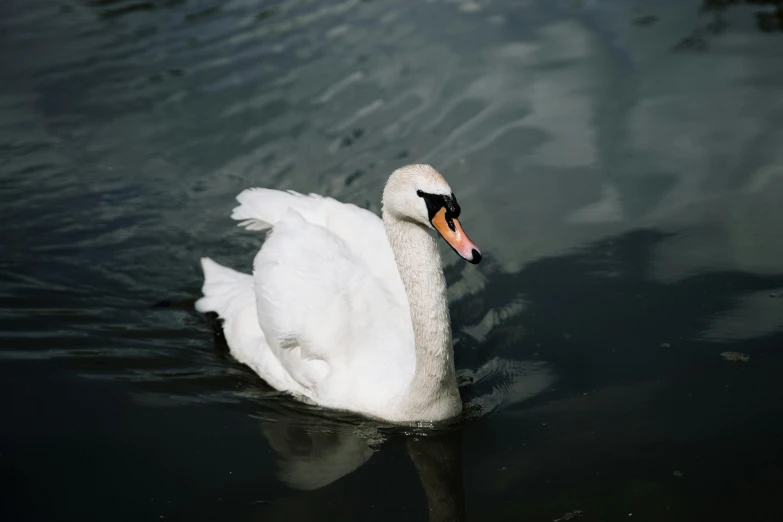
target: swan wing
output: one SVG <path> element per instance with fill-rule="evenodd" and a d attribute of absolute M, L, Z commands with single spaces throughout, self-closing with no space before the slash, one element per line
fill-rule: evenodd
<path fill-rule="evenodd" d="M 407 300 L 394 257 L 387 239 L 382 220 L 376 214 L 352 204 L 343 203 L 328 197 L 313 194 L 305 195 L 291 191 L 285 191 L 263 188 L 253 188 L 242 191 L 236 198 L 239 204 L 232 212 L 232 219 L 240 221 L 239 225 L 251 230 L 271 230 L 289 210 L 294 210 L 306 221 L 312 224 L 321 226 L 341 239 L 352 255 L 363 260 L 370 271 L 388 283 L 403 299 Z"/>
<path fill-rule="evenodd" d="M 253 280 L 259 324 L 272 352 L 286 371 L 306 392 L 311 399 L 325 406 L 336 405 L 369 412 L 387 401 L 390 395 L 402 391 L 412 378 L 415 362 L 413 334 L 407 301 L 394 285 L 399 282 L 377 269 L 386 254 L 382 249 L 370 250 L 356 246 L 372 244 L 373 238 L 352 242 L 345 239 L 372 229 L 366 222 L 368 218 L 336 224 L 343 216 L 328 213 L 330 206 L 323 206 L 321 214 L 308 207 L 309 216 L 290 205 L 275 221 L 273 230 L 254 260 Z M 335 233 L 336 226 L 343 234 Z"/>

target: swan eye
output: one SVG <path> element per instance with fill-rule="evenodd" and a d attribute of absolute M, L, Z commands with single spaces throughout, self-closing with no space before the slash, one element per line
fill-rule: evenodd
<path fill-rule="evenodd" d="M 445 216 L 446 222 L 452 231 L 456 230 L 452 220 L 459 217 L 461 210 L 453 193 L 449 196 L 440 194 L 430 194 L 417 189 L 417 195 L 423 198 L 427 207 L 428 217 L 431 223 L 436 214 L 442 209 L 446 210 Z"/>
<path fill-rule="evenodd" d="M 425 192 L 421 190 L 417 190 L 417 195 L 423 199 L 426 205 L 428 214 L 428 218 L 431 222 L 437 212 L 442 209 L 445 205 L 445 200 L 444 196 L 435 194 L 430 194 Z"/>
<path fill-rule="evenodd" d="M 447 207 L 448 212 L 455 218 L 458 218 L 461 212 L 461 209 L 457 201 L 456 197 L 452 192 L 450 198 L 445 198 L 445 202 Z"/>

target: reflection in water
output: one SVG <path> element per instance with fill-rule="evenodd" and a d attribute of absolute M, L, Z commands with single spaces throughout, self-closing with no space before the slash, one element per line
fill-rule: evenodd
<path fill-rule="evenodd" d="M 725 16 L 728 8 L 740 6 L 752 6 L 757 29 L 765 33 L 783 32 L 783 3 L 779 0 L 703 0 L 701 12 L 712 16 L 712 20 L 703 26 L 697 28 L 688 36 L 684 38 L 673 48 L 677 51 L 702 51 L 708 49 L 708 41 L 711 36 L 724 33 L 730 25 Z"/>
<path fill-rule="evenodd" d="M 780 0 L 703 0 L 702 11 L 714 13 L 715 20 L 711 25 L 715 28 L 724 29 L 727 24 L 723 18 L 723 14 L 726 9 L 730 7 L 743 5 L 753 7 L 757 26 L 760 31 L 767 32 L 783 31 L 783 2 Z"/>
<path fill-rule="evenodd" d="M 325 487 L 356 470 L 369 461 L 373 454 L 385 440 L 380 435 L 376 428 L 369 426 L 356 426 L 336 424 L 286 416 L 275 422 L 263 422 L 262 431 L 277 455 L 277 478 L 291 489 L 310 491 Z M 417 471 L 427 499 L 430 522 L 457 522 L 465 520 L 465 506 L 462 471 L 461 434 L 460 430 L 444 431 L 439 430 L 405 434 L 406 447 Z M 391 484 L 379 483 L 378 488 L 389 488 Z"/>
<path fill-rule="evenodd" d="M 432 436 L 408 437 L 407 442 L 409 453 L 417 469 L 427 497 L 429 513 L 429 521 L 434 522 L 443 522 L 450 521 L 459 522 L 465 520 L 465 504 L 462 473 L 461 432 L 454 432 Z"/>
<path fill-rule="evenodd" d="M 323 487 L 354 471 L 368 461 L 374 452 L 367 438 L 345 428 L 312 423 L 308 424 L 296 422 L 289 418 L 282 418 L 277 422 L 262 424 L 262 432 L 278 456 L 277 478 L 290 488 L 302 490 L 315 490 Z"/>

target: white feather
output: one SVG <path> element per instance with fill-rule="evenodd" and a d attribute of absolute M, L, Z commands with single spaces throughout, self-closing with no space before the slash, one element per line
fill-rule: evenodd
<path fill-rule="evenodd" d="M 203 297 L 196 303 L 199 311 L 215 311 L 222 319 L 226 339 L 234 358 L 249 366 L 273 387 L 322 406 L 351 411 L 395 421 L 408 420 L 428 412 L 415 411 L 421 403 L 432 410 L 430 417 L 453 415 L 456 384 L 450 382 L 454 364 L 437 345 L 431 354 L 416 344 L 408 296 L 381 218 L 369 211 L 325 197 L 266 189 L 248 189 L 239 194 L 231 217 L 250 230 L 272 230 L 253 262 L 253 275 L 242 274 L 202 258 L 204 274 Z M 412 175 L 407 170 L 403 181 L 397 170 L 387 185 L 404 194 L 396 197 L 416 215 L 426 215 L 426 206 L 416 194 L 416 180 L 447 194 L 451 191 L 440 175 Z M 418 364 L 428 357 L 441 357 L 425 369 L 429 372 L 445 364 L 443 383 L 411 389 Z M 419 262 L 427 264 L 419 272 L 428 274 L 430 265 L 441 269 L 437 253 L 430 244 L 412 245 L 408 256 L 422 258 Z M 447 307 L 445 314 L 435 304 L 431 317 L 423 319 L 437 321 L 430 330 L 449 332 Z M 441 272 L 432 282 L 436 300 L 446 295 Z M 429 406 L 444 401 L 450 403 L 434 410 Z M 405 274 L 416 272 L 418 267 L 407 266 Z"/>

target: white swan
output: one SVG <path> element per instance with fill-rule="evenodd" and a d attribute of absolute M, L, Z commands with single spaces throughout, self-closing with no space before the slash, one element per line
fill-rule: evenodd
<path fill-rule="evenodd" d="M 201 260 L 204 273 L 203 297 L 195 304 L 200 312 L 214 311 L 222 318 L 225 337 L 233 357 L 253 369 L 265 382 L 302 400 L 330 408 L 354 412 L 392 422 L 442 421 L 460 415 L 462 408 L 456 382 L 446 286 L 436 241 L 429 231 L 435 228 L 461 257 L 474 264 L 480 262 L 481 254 L 464 232 L 458 220 L 460 208 L 446 180 L 430 165 L 409 165 L 392 172 L 383 191 L 382 220 L 369 211 L 328 198 L 267 189 L 248 189 L 239 194 L 232 216 L 249 230 L 273 229 L 254 260 L 252 277 L 222 266 L 207 258 Z"/>

